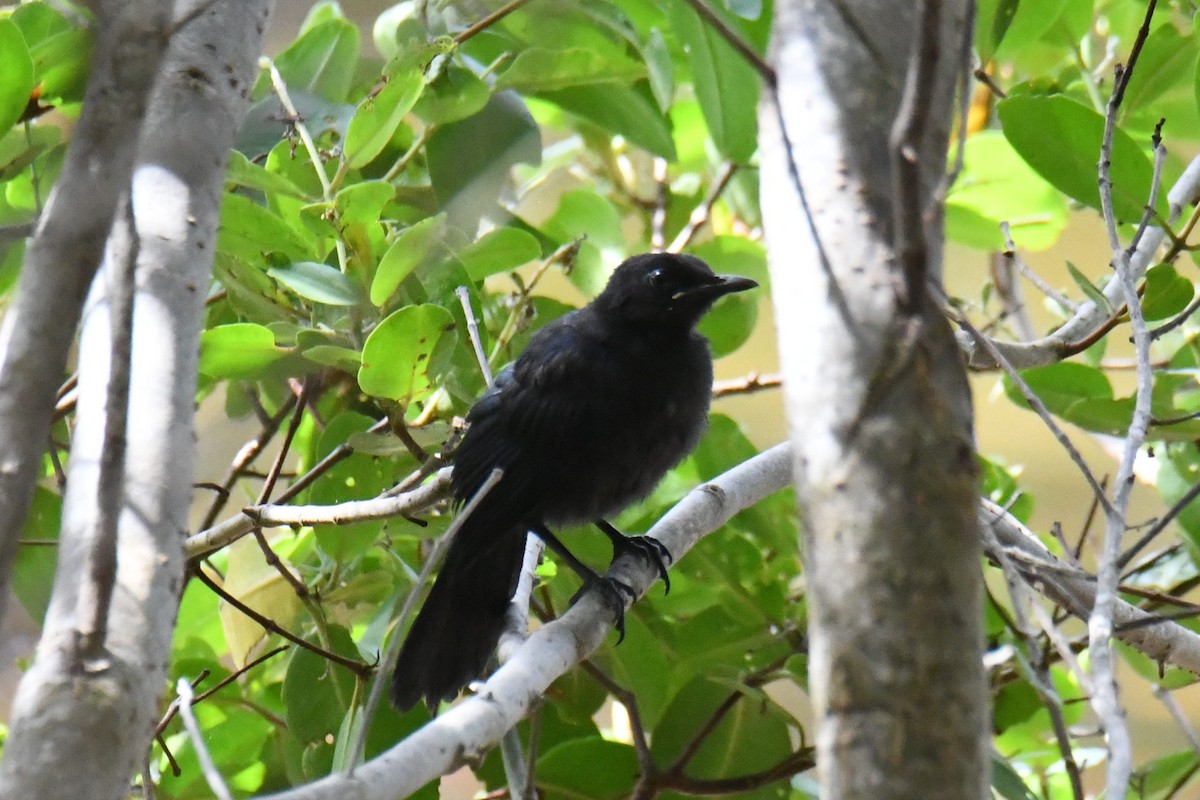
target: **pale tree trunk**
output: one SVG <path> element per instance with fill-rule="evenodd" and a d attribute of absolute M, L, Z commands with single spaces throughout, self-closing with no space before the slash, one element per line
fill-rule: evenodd
<path fill-rule="evenodd" d="M 987 700 L 982 663 L 982 586 L 970 393 L 961 359 L 948 325 L 925 286 L 941 282 L 941 203 L 956 84 L 967 72 L 968 0 L 782 0 L 776 4 L 772 62 L 778 82 L 761 107 L 762 197 L 797 482 L 804 526 L 810 625 L 810 677 L 818 714 L 818 765 L 824 800 L 908 798 L 959 800 L 988 797 Z M 912 100 L 904 116 L 901 101 L 907 91 Z"/>
<path fill-rule="evenodd" d="M 248 99 L 269 6 L 268 0 L 183 3 L 179 13 L 198 12 L 173 31 L 165 24 L 158 33 L 168 45 L 140 132 L 132 175 L 116 193 L 115 223 L 102 267 L 85 308 L 80 346 L 77 421 L 72 442 L 54 591 L 34 663 L 18 688 L 0 778 L 0 797 L 115 798 L 127 796 L 132 776 L 145 758 L 160 704 L 184 568 L 183 544 L 191 491 L 197 344 L 210 277 L 225 163 Z M 115 318 L 119 322 L 121 275 L 132 275 L 132 290 L 132 346 L 123 356 L 113 345 Z M 127 381 L 129 391 L 114 399 L 112 388 Z M 101 44 L 117 48 L 130 45 L 118 39 Z"/>
<path fill-rule="evenodd" d="M 62 170 L 28 246 L 13 305 L 5 315 L 0 334 L 0 441 L 5 442 L 0 461 L 0 611 L 2 615 L 8 580 L 48 440 L 56 390 L 61 383 L 85 296 L 101 260 L 119 194 L 128 186 L 143 114 L 167 41 L 159 34 L 170 19 L 170 6 L 155 0 L 109 0 L 93 4 L 97 19 L 94 50 L 85 100 Z"/>

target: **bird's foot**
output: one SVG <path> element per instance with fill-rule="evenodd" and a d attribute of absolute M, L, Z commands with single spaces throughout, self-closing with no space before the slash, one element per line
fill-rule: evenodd
<path fill-rule="evenodd" d="M 612 610 L 614 617 L 614 626 L 619 635 L 617 644 L 621 643 L 625 637 L 624 615 L 627 597 L 630 603 L 636 599 L 636 594 L 632 588 L 623 582 L 607 576 L 594 575 L 588 579 L 570 601 L 572 605 L 591 588 L 596 587 L 606 605 Z"/>
<path fill-rule="evenodd" d="M 673 557 L 668 548 L 659 540 L 650 536 L 626 536 L 605 520 L 600 520 L 596 524 L 608 537 L 613 544 L 614 560 L 621 555 L 628 553 L 639 555 L 654 567 L 665 584 L 665 594 L 670 592 L 670 580 L 666 565 L 673 563 Z"/>

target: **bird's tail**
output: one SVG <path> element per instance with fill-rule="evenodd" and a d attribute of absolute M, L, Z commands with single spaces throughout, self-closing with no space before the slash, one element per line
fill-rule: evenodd
<path fill-rule="evenodd" d="M 399 655 L 392 682 L 392 700 L 399 709 L 406 710 L 422 698 L 432 708 L 443 699 L 451 699 L 470 681 L 480 676 L 503 631 L 506 614 L 520 573 L 526 536 L 522 526 L 500 530 L 490 529 L 486 515 L 476 513 L 465 521 L 448 550 L 445 561 L 420 612 L 413 623 Z"/>

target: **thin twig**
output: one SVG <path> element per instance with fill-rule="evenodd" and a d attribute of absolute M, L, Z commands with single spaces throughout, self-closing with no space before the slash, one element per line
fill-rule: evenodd
<path fill-rule="evenodd" d="M 688 222 L 666 249 L 667 252 L 680 253 L 692 240 L 698 231 L 710 218 L 713 207 L 737 170 L 737 165 L 727 160 L 722 165 L 708 193 L 701 204 L 690 214 Z"/>
<path fill-rule="evenodd" d="M 224 601 L 253 620 L 265 629 L 346 668 L 359 677 L 368 677 L 373 670 L 372 666 L 346 657 L 313 644 L 290 632 L 243 602 L 228 592 L 209 576 L 200 565 L 196 565 L 191 572 Z"/>
<path fill-rule="evenodd" d="M 990 339 L 983 334 L 963 316 L 942 301 L 948 310 L 948 316 L 968 333 L 977 344 L 984 348 L 1009 377 L 1033 410 L 1039 415 L 1079 469 L 1092 490 L 1097 501 L 1108 515 L 1111 505 L 1102 487 L 1087 465 L 1081 454 L 1055 420 L 1049 410 L 1016 369 Z"/>
<path fill-rule="evenodd" d="M 714 382 L 712 392 L 713 399 L 740 394 L 748 394 L 767 389 L 776 388 L 782 386 L 782 375 L 778 373 L 763 374 L 756 372 L 752 372 L 743 377 L 718 381 Z"/>
<path fill-rule="evenodd" d="M 461 44 L 490 27 L 509 14 L 526 4 L 530 0 L 512 0 L 453 37 L 456 44 Z"/>
<path fill-rule="evenodd" d="M 218 800 L 234 800 L 217 768 L 209 752 L 198 723 L 192 711 L 193 691 L 190 683 L 184 678 L 180 678 L 177 682 L 176 688 L 179 699 L 180 714 L 191 741 L 203 774 L 210 788 Z"/>
<path fill-rule="evenodd" d="M 469 290 L 466 286 L 460 286 L 455 289 L 455 293 L 459 300 L 466 318 L 468 333 L 479 366 L 486 383 L 490 387 L 493 382 L 493 375 L 482 345 L 478 323 L 471 306 Z"/>
<path fill-rule="evenodd" d="M 1117 599 L 1122 539 L 1126 530 L 1126 519 L 1130 494 L 1134 480 L 1133 467 L 1138 452 L 1145 439 L 1151 414 L 1152 372 L 1149 353 L 1150 339 L 1142 312 L 1129 255 L 1121 245 L 1112 200 L 1111 159 L 1117 116 L 1141 49 L 1148 35 L 1157 0 L 1150 0 L 1142 25 L 1135 39 L 1127 68 L 1118 70 L 1116 82 L 1108 104 L 1098 170 L 1099 194 L 1113 262 L 1128 308 L 1138 366 L 1135 405 L 1115 479 L 1113 502 L 1107 509 L 1104 542 L 1097 569 L 1095 602 L 1088 620 L 1089 647 L 1092 681 L 1091 704 L 1104 730 L 1108 750 L 1107 792 L 1117 798 L 1125 797 L 1132 770 L 1132 743 L 1118 695 L 1112 644 L 1114 610 Z M 1152 209 L 1158 198 L 1152 194 L 1147 203 Z"/>
<path fill-rule="evenodd" d="M 1032 270 L 1020 255 L 1011 233 L 1010 222 L 1002 221 L 1000 227 L 1007 249 L 1004 255 L 1012 261 L 1020 273 L 1041 292 L 1057 304 L 1073 313 L 1078 310 L 1080 304 L 1071 300 L 1048 284 L 1042 277 Z"/>

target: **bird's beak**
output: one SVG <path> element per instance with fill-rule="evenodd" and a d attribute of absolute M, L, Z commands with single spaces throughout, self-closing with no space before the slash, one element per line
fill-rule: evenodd
<path fill-rule="evenodd" d="M 679 300 L 685 298 L 701 298 L 714 300 L 725 295 L 749 290 L 758 286 L 756 281 L 737 275 L 715 275 L 713 282 L 679 292 L 672 296 L 672 300 Z"/>

